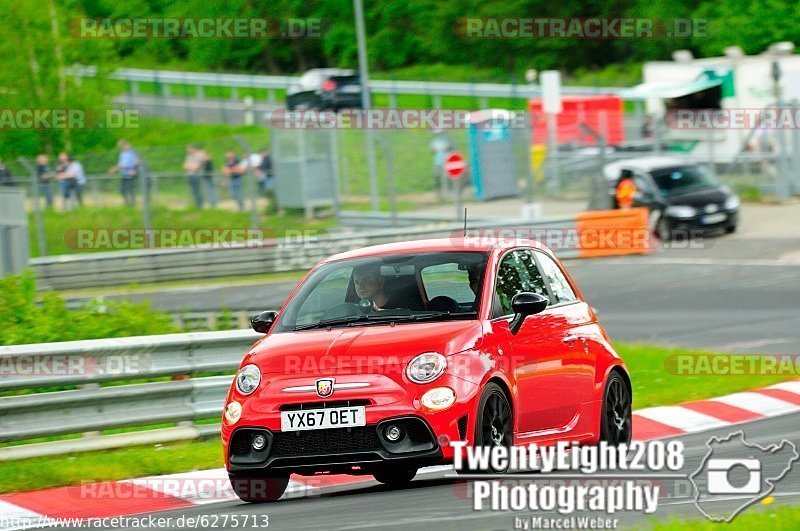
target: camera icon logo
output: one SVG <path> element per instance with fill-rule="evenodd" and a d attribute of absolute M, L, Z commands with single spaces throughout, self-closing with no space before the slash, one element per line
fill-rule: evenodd
<path fill-rule="evenodd" d="M 774 491 L 777 485 L 800 459 L 800 453 L 794 443 L 786 439 L 764 446 L 754 442 L 749 442 L 745 439 L 744 432 L 740 430 L 723 437 L 713 436 L 706 442 L 707 452 L 696 470 L 687 477 L 693 485 L 695 492 L 694 500 L 696 508 L 707 518 L 716 522 L 729 522 L 744 509 L 764 499 Z"/>
<path fill-rule="evenodd" d="M 757 494 L 761 489 L 761 462 L 756 459 L 709 459 L 707 463 L 707 485 L 706 489 L 709 494 Z M 730 477 L 738 468 L 742 468 L 749 472 L 749 476 L 745 484 L 735 487 Z"/>

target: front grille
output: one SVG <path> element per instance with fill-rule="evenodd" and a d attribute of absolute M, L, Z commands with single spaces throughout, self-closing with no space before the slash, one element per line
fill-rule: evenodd
<path fill-rule="evenodd" d="M 383 449 L 374 426 L 359 427 L 301 431 L 297 432 L 275 432 L 274 437 L 272 455 L 277 457 L 321 455 L 340 453 L 363 452 Z"/>
<path fill-rule="evenodd" d="M 371 401 L 368 399 L 357 399 L 353 400 L 324 401 L 289 404 L 284 404 L 279 407 L 279 411 L 292 411 L 316 409 L 341 408 L 345 407 L 364 406 L 370 405 Z"/>

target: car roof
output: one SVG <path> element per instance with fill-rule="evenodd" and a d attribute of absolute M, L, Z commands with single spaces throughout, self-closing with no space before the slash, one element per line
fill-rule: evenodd
<path fill-rule="evenodd" d="M 539 249 L 553 255 L 552 251 L 538 241 L 519 238 L 471 237 L 460 237 L 402 241 L 359 248 L 330 256 L 324 262 L 373 256 L 404 253 L 445 252 L 471 251 L 476 252 L 489 252 L 497 249 L 502 250 L 523 246 Z"/>
<path fill-rule="evenodd" d="M 620 160 L 607 164 L 603 169 L 605 175 L 616 178 L 619 177 L 619 172 L 623 169 L 628 169 L 648 172 L 655 169 L 671 167 L 683 165 L 691 165 L 697 162 L 688 158 L 676 156 L 649 156 L 636 158 Z"/>

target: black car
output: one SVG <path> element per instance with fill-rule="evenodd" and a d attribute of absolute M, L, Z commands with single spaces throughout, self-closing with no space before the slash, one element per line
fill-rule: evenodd
<path fill-rule="evenodd" d="M 353 70 L 333 69 L 312 69 L 299 78 L 297 82 L 287 89 L 286 103 L 288 110 L 312 109 L 337 111 L 344 108 L 362 108 L 361 93 L 362 89 L 359 76 Z"/>
<path fill-rule="evenodd" d="M 642 157 L 608 164 L 604 169 L 604 174 L 611 187 L 612 193 L 622 176 L 632 177 L 636 188 L 632 206 L 645 206 L 651 210 L 651 223 L 660 237 L 664 240 L 680 237 L 685 238 L 701 232 L 716 230 L 732 233 L 737 229 L 740 198 L 727 187 L 723 185 L 702 165 L 674 157 Z"/>

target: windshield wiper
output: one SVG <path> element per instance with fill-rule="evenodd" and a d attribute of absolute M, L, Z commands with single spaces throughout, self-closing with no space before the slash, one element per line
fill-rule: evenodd
<path fill-rule="evenodd" d="M 421 314 L 417 314 L 412 317 L 416 321 L 433 320 L 442 318 L 447 319 L 469 317 L 476 315 L 475 311 L 454 312 L 446 311 L 432 311 Z"/>
<path fill-rule="evenodd" d="M 345 325 L 352 326 L 360 323 L 373 322 L 389 322 L 414 320 L 416 316 L 407 314 L 401 315 L 396 315 L 364 314 L 366 315 L 347 316 L 339 318 L 329 319 L 323 320 L 318 322 L 294 327 L 293 331 L 299 331 L 317 328 L 322 328 L 330 326 Z"/>

